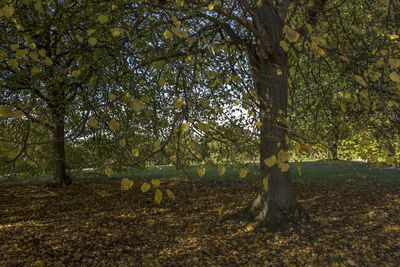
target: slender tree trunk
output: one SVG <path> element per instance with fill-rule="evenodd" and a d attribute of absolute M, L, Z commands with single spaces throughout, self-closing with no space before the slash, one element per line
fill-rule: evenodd
<path fill-rule="evenodd" d="M 332 160 L 338 160 L 338 140 L 337 139 L 333 140 L 333 141 L 330 146 L 330 151 L 332 155 Z"/>
<path fill-rule="evenodd" d="M 265 228 L 270 232 L 284 231 L 290 228 L 298 228 L 305 221 L 309 220 L 309 216 L 295 198 L 291 187 L 289 171 L 282 171 L 277 164 L 269 168 L 263 161 L 272 156 L 278 157 L 279 150 L 288 151 L 287 135 L 287 126 L 285 122 L 287 109 L 288 87 L 287 75 L 288 69 L 288 62 L 287 55 L 280 46 L 280 42 L 283 38 L 283 26 L 277 15 L 266 9 L 260 9 L 260 21 L 259 28 L 268 29 L 263 31 L 267 37 L 268 41 L 249 44 L 248 49 L 249 61 L 251 65 L 258 97 L 260 102 L 260 119 L 262 123 L 260 134 L 260 155 L 261 179 L 269 182 L 267 186 L 261 185 L 261 189 L 257 197 L 243 210 L 232 217 L 251 224 L 256 223 L 256 230 Z"/>
<path fill-rule="evenodd" d="M 54 161 L 54 166 L 53 183 L 58 186 L 66 186 L 71 184 L 72 182 L 70 178 L 66 172 L 66 163 L 65 142 L 64 119 L 64 115 L 57 112 L 53 117 L 54 126 L 53 133 L 53 139 Z"/>

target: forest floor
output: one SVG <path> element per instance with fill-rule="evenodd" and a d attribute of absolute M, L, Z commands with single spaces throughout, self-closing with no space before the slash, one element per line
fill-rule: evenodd
<path fill-rule="evenodd" d="M 140 188 L 143 182 L 150 182 L 145 178 L 135 178 L 133 187 L 127 191 L 120 191 L 120 178 L 98 181 L 77 181 L 71 186 L 59 189 L 50 187 L 45 184 L 0 185 L 0 266 L 146 266 L 217 266 L 224 265 L 305 266 L 400 266 L 400 178 L 398 173 L 376 172 L 370 177 L 366 174 L 342 169 L 334 170 L 326 168 L 320 171 L 326 172 L 324 179 L 315 179 L 304 168 L 303 179 L 294 179 L 294 190 L 297 198 L 311 216 L 313 224 L 307 225 L 299 232 L 290 231 L 283 234 L 279 233 L 257 232 L 232 222 L 221 222 L 222 217 L 243 207 L 254 197 L 259 185 L 255 179 L 210 180 L 175 178 L 161 179 L 160 189 L 164 197 L 159 205 L 154 200 L 154 188 L 143 194 Z M 166 196 L 167 188 L 175 194 L 175 200 Z"/>

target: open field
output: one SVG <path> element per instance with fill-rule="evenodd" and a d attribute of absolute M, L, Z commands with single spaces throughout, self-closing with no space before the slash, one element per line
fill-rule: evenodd
<path fill-rule="evenodd" d="M 215 169 L 208 169 L 204 178 L 197 178 L 194 169 L 187 174 L 178 173 L 172 168 L 153 168 L 149 173 L 119 174 L 115 178 L 96 180 L 80 179 L 71 186 L 62 189 L 52 188 L 44 184 L 1 184 L 0 189 L 0 266 L 30 265 L 43 266 L 146 265 L 197 266 L 208 265 L 266 265 L 276 266 L 289 265 L 302 266 L 308 264 L 315 266 L 399 266 L 400 260 L 400 172 L 344 168 L 340 162 L 335 168 L 313 166 L 321 163 L 303 163 L 301 177 L 295 167 L 291 169 L 296 197 L 311 215 L 312 223 L 303 227 L 302 231 L 273 235 L 266 232 L 253 232 L 233 222 L 221 222 L 222 217 L 245 206 L 256 195 L 258 183 L 255 166 L 246 179 L 239 179 L 236 171 L 230 170 L 222 177 L 218 177 Z M 164 193 L 162 202 L 158 205 L 154 200 L 154 187 L 144 194 L 140 190 L 141 183 L 152 178 L 161 178 L 160 190 Z M 134 178 L 134 185 L 129 191 L 121 192 L 119 177 Z M 175 195 L 175 200 L 168 198 L 164 192 L 169 188 Z"/>

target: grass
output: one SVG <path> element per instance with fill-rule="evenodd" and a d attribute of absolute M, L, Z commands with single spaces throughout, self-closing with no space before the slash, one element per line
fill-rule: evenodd
<path fill-rule="evenodd" d="M 359 162 L 337 161 L 330 162 L 322 161 L 309 161 L 300 163 L 301 169 L 301 176 L 297 167 L 291 162 L 290 174 L 294 183 L 333 184 L 331 185 L 342 184 L 347 184 L 351 185 L 355 183 L 368 184 L 378 184 L 387 182 L 396 184 L 400 184 L 400 169 L 397 171 L 380 170 L 376 168 L 371 168 L 365 163 Z M 189 167 L 184 170 L 178 170 L 173 166 L 151 166 L 149 170 L 129 171 L 122 171 L 114 173 L 110 178 L 105 175 L 93 173 L 92 169 L 86 169 L 73 178 L 74 181 L 102 181 L 110 179 L 119 179 L 123 178 L 138 179 L 170 179 L 172 178 L 180 180 L 201 180 L 205 181 L 220 180 L 226 181 L 238 179 L 238 168 L 228 166 L 224 175 L 219 177 L 217 167 L 207 167 L 204 177 L 199 177 L 196 171 L 198 166 L 193 166 Z M 6 177 L 0 177 L 0 185 L 21 184 L 36 184 L 47 183 L 51 181 L 52 177 L 51 175 L 44 174 L 35 176 L 19 176 L 11 180 L 7 180 Z M 248 167 L 249 172 L 245 179 L 251 181 L 259 181 L 259 166 L 252 165 Z"/>

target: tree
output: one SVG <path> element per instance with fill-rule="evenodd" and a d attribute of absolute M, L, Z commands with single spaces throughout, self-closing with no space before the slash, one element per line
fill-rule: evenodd
<path fill-rule="evenodd" d="M 312 91 L 298 90 L 299 94 L 314 94 L 315 103 L 320 102 L 316 109 L 323 112 L 324 106 L 332 102 L 332 98 L 338 98 L 336 104 L 338 108 L 328 113 L 327 120 L 330 116 L 347 118 L 349 110 L 358 110 L 364 116 L 362 120 L 368 120 L 375 115 L 365 113 L 358 103 L 353 109 L 348 106 L 353 102 L 346 96 L 358 94 L 360 86 L 369 87 L 372 95 L 381 95 L 374 88 L 372 76 L 368 83 L 358 74 L 360 70 L 370 65 L 369 57 L 364 54 L 371 49 L 368 45 L 372 43 L 364 40 L 352 41 L 357 27 L 350 34 L 343 27 L 343 21 L 352 21 L 354 7 L 362 8 L 359 0 L 345 4 L 334 1 L 319 0 L 315 1 L 241 1 L 177 1 L 176 3 L 154 2 L 149 3 L 167 26 L 164 32 L 165 46 L 179 47 L 189 55 L 196 47 L 209 49 L 212 58 L 197 59 L 192 64 L 213 73 L 205 78 L 193 71 L 195 79 L 209 79 L 211 88 L 215 87 L 220 92 L 231 92 L 232 96 L 220 94 L 225 104 L 238 98 L 239 93 L 247 93 L 241 100 L 245 104 L 247 98 L 251 100 L 250 108 L 256 108 L 259 121 L 255 122 L 260 129 L 260 155 L 262 188 L 257 198 L 245 209 L 234 216 L 249 222 L 257 222 L 259 228 L 266 228 L 271 231 L 283 230 L 297 225 L 308 216 L 302 207 L 296 201 L 291 188 L 288 170 L 289 148 L 290 139 L 294 139 L 300 149 L 311 153 L 311 146 L 306 141 L 326 149 L 330 148 L 326 135 L 318 134 L 318 139 L 314 134 L 298 134 L 287 119 L 289 87 L 296 80 L 288 61 L 291 51 L 297 50 L 301 56 L 293 57 L 294 62 L 312 58 L 320 58 L 328 53 L 332 58 L 319 60 L 327 65 L 341 61 L 344 67 L 339 69 L 338 75 L 345 88 L 338 88 L 337 93 L 328 94 L 316 86 L 310 87 Z M 387 18 L 392 24 L 393 16 L 385 11 L 398 6 L 383 0 L 379 7 L 368 7 L 357 20 L 365 19 L 367 23 L 371 23 L 372 14 Z M 338 71 L 331 68 L 317 68 L 316 72 L 325 71 L 323 79 L 329 75 L 329 71 Z M 229 79 L 238 77 L 228 88 L 222 84 Z M 377 31 L 370 31 L 367 38 L 376 38 Z M 216 132 L 216 127 L 212 127 L 206 134 L 210 135 Z M 318 129 L 327 129 L 326 125 L 331 122 L 323 121 L 324 126 Z M 398 80 L 396 74 L 390 74 L 394 81 Z M 384 110 L 387 106 L 385 101 L 380 103 Z M 332 137 L 339 139 L 340 130 Z M 253 89 L 246 87 L 251 80 Z M 305 38 L 302 42 L 297 42 L 301 36 Z M 366 65 L 360 64 L 360 60 L 365 60 Z M 340 73 L 341 70 L 351 70 L 346 73 Z M 397 26 L 390 24 L 390 30 Z M 386 42 L 387 37 L 383 37 L 381 41 Z M 336 33 L 330 37 L 329 31 Z M 211 126 L 214 120 L 208 119 Z M 378 26 L 380 32 L 384 27 Z M 184 29 L 183 35 L 179 29 Z"/>
<path fill-rule="evenodd" d="M 143 8 L 133 5 L 128 11 L 113 4 L 100 1 L 80 1 L 76 2 L 60 1 L 12 1 L 1 9 L 1 35 L 3 39 L 0 49 L 2 59 L 0 67 L 2 88 L 1 89 L 0 115 L 3 125 L 19 124 L 19 130 L 25 134 L 13 139 L 3 139 L 2 144 L 10 143 L 18 152 L 6 160 L 14 166 L 17 161 L 35 162 L 35 158 L 32 154 L 45 147 L 34 149 L 44 144 L 52 143 L 53 156 L 48 158 L 53 163 L 54 181 L 57 185 L 69 185 L 71 181 L 66 172 L 66 155 L 65 151 L 66 141 L 70 145 L 80 138 L 87 138 L 92 132 L 88 124 L 94 129 L 97 125 L 96 114 L 101 113 L 105 108 L 134 90 L 145 72 L 147 53 L 134 53 L 126 54 L 129 39 L 142 36 L 149 28 L 138 19 L 142 17 Z M 139 43 L 135 52 L 144 51 L 148 46 Z M 130 27 L 126 32 L 123 28 L 129 22 Z M 110 91 L 114 92 L 115 99 L 110 98 Z M 110 119 L 106 124 L 119 123 Z M 48 141 L 48 132 L 51 137 Z"/>

